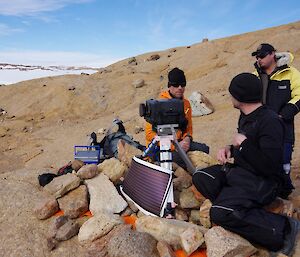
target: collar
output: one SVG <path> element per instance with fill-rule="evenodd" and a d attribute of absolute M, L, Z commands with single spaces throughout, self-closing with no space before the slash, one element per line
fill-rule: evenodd
<path fill-rule="evenodd" d="M 254 119 L 261 111 L 262 110 L 268 108 L 264 105 L 263 105 L 259 107 L 250 113 L 248 114 L 247 115 L 241 112 L 241 118 L 249 120 Z"/>

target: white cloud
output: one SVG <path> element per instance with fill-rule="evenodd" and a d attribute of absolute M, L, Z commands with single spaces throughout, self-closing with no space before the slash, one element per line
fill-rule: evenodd
<path fill-rule="evenodd" d="M 18 51 L 4 51 L 0 52 L 0 62 L 3 63 L 17 64 L 30 65 L 40 65 L 45 66 L 56 65 L 73 66 L 77 67 L 84 66 L 99 68 L 101 67 L 105 67 L 119 60 L 124 59 L 121 57 L 112 57 L 98 54 L 94 54 L 78 52 L 49 51 L 24 51 L 20 50 Z"/>
<path fill-rule="evenodd" d="M 34 15 L 38 14 L 42 12 L 47 12 L 57 10 L 62 8 L 67 5 L 72 4 L 77 4 L 89 2 L 94 1 L 92 0 L 9 0 L 0 0 L 0 15 L 26 16 Z"/>
<path fill-rule="evenodd" d="M 23 31 L 22 29 L 12 28 L 5 24 L 1 23 L 0 24 L 0 37 L 3 36 L 7 36 L 17 32 L 21 32 Z"/>

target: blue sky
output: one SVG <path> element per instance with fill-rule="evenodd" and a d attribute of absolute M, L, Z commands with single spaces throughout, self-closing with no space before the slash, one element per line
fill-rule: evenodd
<path fill-rule="evenodd" d="M 215 39 L 289 23 L 300 20 L 300 1 L 262 1 L 254 0 L 250 1 L 230 0 L 225 1 L 203 0 L 143 0 L 4 0 L 0 0 L 0 63 L 6 62 L 19 64 L 64 65 L 102 67 L 121 59 L 148 52 L 189 45 L 201 42 L 203 38 Z"/>

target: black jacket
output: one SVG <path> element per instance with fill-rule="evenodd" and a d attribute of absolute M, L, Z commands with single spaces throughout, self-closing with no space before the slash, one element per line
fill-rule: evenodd
<path fill-rule="evenodd" d="M 230 169 L 226 176 L 227 178 L 227 183 L 231 186 L 235 186 L 242 187 L 246 194 L 246 198 L 250 195 L 256 200 L 261 198 L 262 204 L 266 204 L 274 198 L 278 192 L 281 186 L 282 176 L 283 173 L 282 168 L 283 144 L 284 130 L 282 122 L 276 113 L 265 106 L 261 106 L 250 114 L 245 115 L 241 113 L 238 126 L 238 132 L 244 134 L 247 138 L 240 146 L 239 148 L 233 148 L 234 167 Z"/>

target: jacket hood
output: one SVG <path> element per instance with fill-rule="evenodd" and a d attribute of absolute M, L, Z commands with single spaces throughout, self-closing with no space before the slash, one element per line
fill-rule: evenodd
<path fill-rule="evenodd" d="M 294 56 L 289 52 L 277 52 L 279 53 L 275 53 L 275 54 L 277 61 L 277 67 L 281 67 L 286 65 L 288 66 L 293 62 L 294 58 Z"/>

